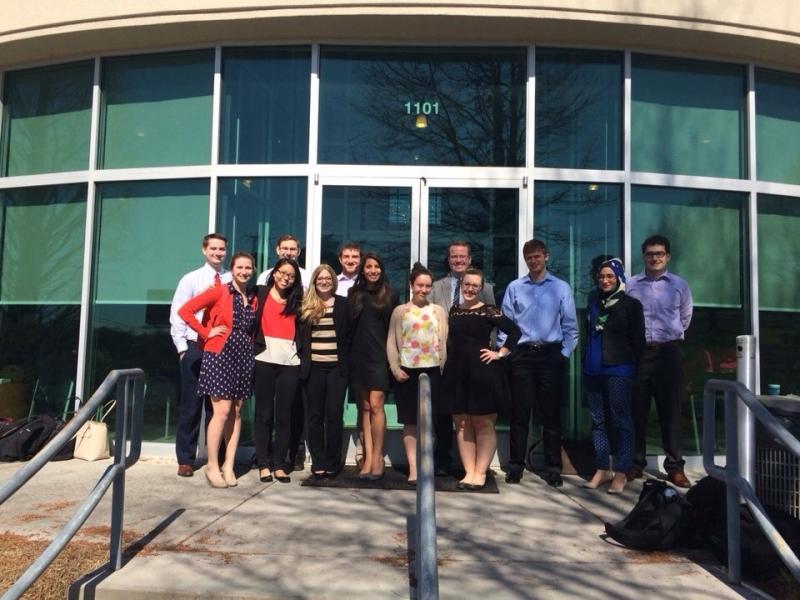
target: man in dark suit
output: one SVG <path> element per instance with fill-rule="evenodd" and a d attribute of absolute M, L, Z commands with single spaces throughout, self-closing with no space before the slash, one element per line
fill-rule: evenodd
<path fill-rule="evenodd" d="M 440 305 L 448 315 L 451 307 L 455 304 L 460 304 L 463 299 L 460 292 L 460 283 L 465 271 L 471 264 L 471 248 L 468 242 L 461 240 L 456 240 L 449 244 L 447 252 L 448 275 L 435 281 L 432 287 L 431 302 Z M 451 419 L 449 415 L 436 415 L 434 419 L 434 429 L 436 440 L 434 459 L 437 475 L 445 475 L 449 473 L 451 466 L 451 449 L 453 442 L 453 428 Z M 495 305 L 492 284 L 486 283 L 480 294 L 480 300 L 488 305 Z"/>

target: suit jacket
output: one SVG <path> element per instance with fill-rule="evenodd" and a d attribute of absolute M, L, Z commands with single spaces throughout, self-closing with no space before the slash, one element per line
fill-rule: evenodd
<path fill-rule="evenodd" d="M 234 294 L 229 291 L 228 284 L 217 284 L 186 302 L 178 311 L 178 315 L 194 330 L 198 332 L 199 345 L 202 350 L 214 353 L 221 352 L 233 328 L 233 304 Z M 228 332 L 218 336 L 207 338 L 212 327 L 223 325 L 228 328 Z M 196 319 L 195 313 L 202 309 L 205 309 L 201 322 Z M 257 305 L 256 297 L 251 297 L 250 306 L 255 309 Z"/>
<path fill-rule="evenodd" d="M 446 314 L 449 314 L 452 303 L 453 293 L 451 289 L 450 275 L 437 280 L 433 283 L 430 301 L 442 307 Z M 491 283 L 486 283 L 480 293 L 479 296 L 482 302 L 487 305 L 496 305 L 493 291 L 493 287 Z"/>

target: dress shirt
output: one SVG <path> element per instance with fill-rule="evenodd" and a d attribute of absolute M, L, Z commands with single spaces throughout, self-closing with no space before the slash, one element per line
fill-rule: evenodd
<path fill-rule="evenodd" d="M 571 288 L 566 282 L 547 272 L 540 282 L 533 282 L 527 274 L 509 284 L 506 290 L 502 305 L 502 313 L 515 322 L 523 333 L 517 345 L 527 343 L 560 343 L 562 356 L 568 357 L 576 349 L 578 338 L 578 329 L 575 305 Z M 498 335 L 498 345 L 502 345 L 505 340 L 505 334 L 501 332 Z"/>
<path fill-rule="evenodd" d="M 336 295 L 341 296 L 346 298 L 350 289 L 354 284 L 357 277 L 357 274 L 352 277 L 353 278 L 347 276 L 343 273 L 337 274 L 337 286 Z"/>
<path fill-rule="evenodd" d="M 684 339 L 684 333 L 688 328 L 692 317 L 693 307 L 691 292 L 687 282 L 678 276 L 666 271 L 655 279 L 649 277 L 645 271 L 629 278 L 626 287 L 626 292 L 641 302 L 644 310 L 646 342 L 651 343 L 660 343 Z"/>
<path fill-rule="evenodd" d="M 307 271 L 303 268 L 299 266 L 301 281 L 304 291 L 308 289 L 309 283 L 309 275 Z M 266 285 L 267 281 L 272 270 L 271 268 L 261 273 L 258 277 L 256 284 L 261 286 Z"/>
<path fill-rule="evenodd" d="M 219 274 L 221 283 L 228 283 L 233 279 L 230 272 L 223 268 L 217 271 L 207 263 L 204 266 L 188 273 L 181 278 L 178 284 L 172 300 L 170 313 L 171 335 L 178 354 L 187 351 L 187 341 L 196 341 L 198 336 L 196 332 L 190 328 L 178 314 L 178 310 L 189 300 L 205 291 L 215 283 L 215 276 Z M 195 313 L 195 317 L 200 321 L 204 312 L 202 310 Z"/>

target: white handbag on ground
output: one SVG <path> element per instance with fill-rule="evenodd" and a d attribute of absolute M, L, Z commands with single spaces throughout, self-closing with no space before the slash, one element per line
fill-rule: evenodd
<path fill-rule="evenodd" d="M 107 424 L 105 423 L 105 419 L 116 404 L 116 400 L 113 400 L 105 405 L 105 411 L 99 421 L 88 421 L 82 425 L 75 436 L 75 446 L 73 456 L 80 459 L 90 461 L 105 459 L 110 458 L 110 449 Z"/>

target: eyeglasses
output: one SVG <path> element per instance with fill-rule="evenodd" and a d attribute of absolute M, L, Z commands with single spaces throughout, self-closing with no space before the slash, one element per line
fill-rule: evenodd
<path fill-rule="evenodd" d="M 645 252 L 644 254 L 645 258 L 649 259 L 654 258 L 658 258 L 660 259 L 666 257 L 667 253 L 664 251 L 659 251 L 657 252 Z"/>
<path fill-rule="evenodd" d="M 616 276 L 613 274 L 598 274 L 597 277 L 598 280 L 615 280 Z"/>
<path fill-rule="evenodd" d="M 328 282 L 332 282 L 333 280 L 330 276 L 325 277 L 319 276 L 321 277 L 317 277 L 316 282 L 319 283 Z"/>
<path fill-rule="evenodd" d="M 462 283 L 461 286 L 464 289 L 469 289 L 476 290 L 481 288 L 481 285 L 477 284 L 469 283 Z"/>
<path fill-rule="evenodd" d="M 296 278 L 296 275 L 292 272 L 287 272 L 279 270 L 276 270 L 274 274 L 279 275 L 284 279 L 292 281 Z"/>

